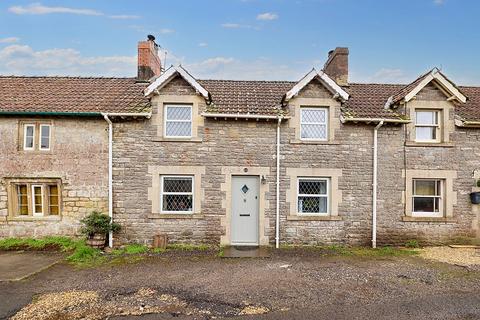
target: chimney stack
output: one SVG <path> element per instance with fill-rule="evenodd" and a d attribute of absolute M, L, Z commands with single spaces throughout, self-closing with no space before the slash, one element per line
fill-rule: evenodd
<path fill-rule="evenodd" d="M 323 67 L 323 71 L 335 81 L 338 85 L 343 86 L 348 86 L 348 61 L 349 49 L 345 47 L 337 47 L 336 49 L 329 52 L 327 61 Z"/>
<path fill-rule="evenodd" d="M 160 75 L 162 70 L 161 61 L 158 55 L 158 46 L 155 42 L 155 37 L 151 35 L 148 35 L 148 40 L 138 42 L 138 68 L 137 81 L 147 81 L 153 77 Z"/>

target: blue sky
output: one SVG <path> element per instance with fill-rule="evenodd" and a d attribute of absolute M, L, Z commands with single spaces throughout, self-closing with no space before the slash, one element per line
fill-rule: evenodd
<path fill-rule="evenodd" d="M 157 41 L 167 53 L 167 65 L 181 63 L 195 76 L 202 78 L 297 80 L 314 66 L 321 69 L 329 50 L 337 46 L 350 47 L 350 79 L 355 82 L 383 82 L 402 83 L 409 82 L 428 69 L 438 66 L 458 84 L 480 85 L 480 43 L 478 34 L 480 29 L 480 1 L 472 0 L 253 0 L 167 1 L 134 0 L 39 1 L 3 0 L 0 4 L 0 74 L 41 75 L 79 75 L 134 76 L 136 72 L 136 43 L 150 33 L 157 37 Z"/>

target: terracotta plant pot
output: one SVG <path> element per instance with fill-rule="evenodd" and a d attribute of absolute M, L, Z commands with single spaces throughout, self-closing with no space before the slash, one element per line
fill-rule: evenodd
<path fill-rule="evenodd" d="M 86 242 L 87 244 L 88 245 L 94 248 L 103 249 L 105 246 L 106 239 L 106 235 L 105 234 L 97 233 L 92 236 L 93 237 L 88 238 Z"/>

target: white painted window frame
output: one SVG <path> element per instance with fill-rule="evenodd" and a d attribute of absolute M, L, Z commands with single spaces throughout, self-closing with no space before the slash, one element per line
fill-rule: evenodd
<path fill-rule="evenodd" d="M 432 143 L 437 143 L 441 141 L 441 119 L 442 113 L 441 115 L 441 110 L 434 110 L 424 109 L 418 108 L 420 109 L 415 109 L 415 142 Z M 427 127 L 431 128 L 435 128 L 435 131 L 436 139 L 418 139 L 417 136 L 417 128 L 420 128 L 419 127 L 423 128 Z M 428 112 L 433 113 L 437 116 L 435 116 L 436 123 L 434 124 L 428 124 L 418 123 L 417 116 L 417 112 Z"/>
<path fill-rule="evenodd" d="M 166 103 L 168 104 L 164 104 L 164 114 L 163 131 L 164 137 L 169 138 L 179 138 L 188 139 L 192 138 L 193 122 L 193 105 L 191 104 L 178 104 Z M 171 136 L 167 135 L 167 124 L 168 122 L 172 123 L 173 122 L 186 122 L 190 123 L 190 135 L 186 136 Z M 168 108 L 171 107 L 190 108 L 190 120 L 169 120 L 168 117 Z"/>
<path fill-rule="evenodd" d="M 32 200 L 31 198 L 32 204 L 32 215 L 36 217 L 40 217 L 45 215 L 44 210 L 44 186 L 41 184 L 33 184 L 31 187 L 31 192 Z M 35 206 L 35 188 L 36 188 L 39 187 L 41 191 L 41 200 L 42 212 L 36 212 Z"/>
<path fill-rule="evenodd" d="M 36 150 L 35 149 L 35 144 L 36 136 L 35 138 L 36 129 L 36 125 L 31 123 L 27 123 L 25 124 L 24 125 L 23 146 L 23 150 L 28 151 Z M 29 146 L 27 149 L 27 128 L 29 127 L 33 127 L 32 145 L 31 149 Z"/>
<path fill-rule="evenodd" d="M 297 177 L 297 194 L 296 201 L 297 215 L 302 216 L 329 216 L 331 211 L 330 206 L 331 199 L 330 198 L 330 177 Z M 299 212 L 299 197 L 316 197 L 314 198 L 321 197 L 327 199 L 327 213 L 320 212 L 316 213 L 309 213 Z M 326 194 L 324 195 L 319 194 L 315 195 L 309 194 L 300 194 L 300 181 L 306 181 L 304 180 L 319 181 L 326 181 Z"/>
<path fill-rule="evenodd" d="M 327 107 L 302 107 L 301 105 L 300 110 L 300 140 L 307 141 L 328 141 L 329 137 L 329 108 Z M 303 138 L 302 135 L 303 129 L 303 125 L 325 125 L 326 129 L 325 130 L 326 134 L 326 138 Z M 302 119 L 302 115 L 303 111 L 318 111 L 322 109 L 325 113 L 325 122 L 303 122 Z"/>
<path fill-rule="evenodd" d="M 39 150 L 45 151 L 49 151 L 51 148 L 51 141 L 52 129 L 52 125 L 50 124 L 40 124 L 39 135 L 39 140 L 38 142 Z M 42 148 L 42 143 L 41 145 L 42 139 L 42 127 L 47 127 L 49 128 L 48 143 L 48 148 Z"/>
<path fill-rule="evenodd" d="M 429 178 L 413 178 L 412 181 L 412 217 L 442 217 L 445 215 L 444 210 L 444 199 L 445 179 Z M 438 212 L 416 212 L 414 202 L 415 198 L 438 198 L 439 205 Z M 435 196 L 427 195 L 429 196 L 423 195 L 416 195 L 416 186 L 415 182 L 420 180 L 427 181 L 435 181 Z M 438 191 L 438 186 L 440 186 L 440 190 L 439 195 L 437 195 Z M 434 205 L 435 207 L 435 200 Z"/>
<path fill-rule="evenodd" d="M 195 211 L 195 176 L 193 175 L 161 175 L 160 178 L 161 187 L 160 188 L 160 210 L 161 214 L 193 214 Z M 163 196 L 165 195 L 191 195 L 192 197 L 192 210 L 190 211 L 168 211 L 163 209 Z M 190 178 L 192 181 L 192 191 L 190 192 L 164 192 L 164 179 L 167 178 Z"/>

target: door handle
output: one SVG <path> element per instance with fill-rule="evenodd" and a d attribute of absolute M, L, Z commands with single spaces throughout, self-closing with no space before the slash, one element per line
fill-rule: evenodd
<path fill-rule="evenodd" d="M 240 214 L 241 218 L 242 217 L 250 216 L 250 214 Z"/>

